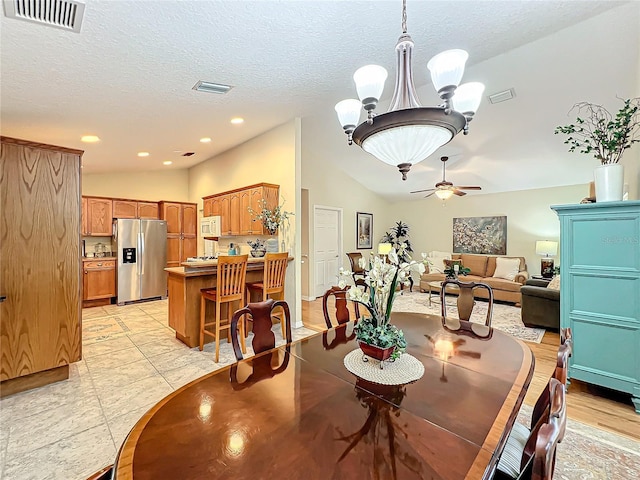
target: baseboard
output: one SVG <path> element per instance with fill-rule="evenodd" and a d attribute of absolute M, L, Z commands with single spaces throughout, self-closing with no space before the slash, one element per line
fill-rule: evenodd
<path fill-rule="evenodd" d="M 313 297 L 301 296 L 301 299 L 305 301 L 312 301 L 317 300 L 315 299 L 320 297 Z"/>
<path fill-rule="evenodd" d="M 64 365 L 55 368 L 23 376 L 5 380 L 0 383 L 0 398 L 1 398 L 35 388 L 47 385 L 56 382 L 69 379 L 69 365 Z"/>

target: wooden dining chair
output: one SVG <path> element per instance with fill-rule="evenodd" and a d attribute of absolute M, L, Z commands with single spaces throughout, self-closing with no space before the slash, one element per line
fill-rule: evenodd
<path fill-rule="evenodd" d="M 362 254 L 359 252 L 349 252 L 345 254 L 347 255 L 350 263 L 350 267 L 352 274 L 353 281 L 356 286 L 363 286 L 366 291 L 367 285 L 364 279 L 366 273 L 364 268 L 360 266 L 360 259 L 362 258 Z"/>
<path fill-rule="evenodd" d="M 277 308 L 282 308 L 284 315 L 283 322 L 285 326 L 285 338 L 287 344 L 291 343 L 291 334 L 290 313 L 288 305 L 285 301 L 279 300 L 267 299 L 267 301 L 251 303 L 234 313 L 231 322 L 231 335 L 234 352 L 237 360 L 239 361 L 243 359 L 244 346 L 244 331 L 240 320 L 244 315 L 248 321 L 252 322 L 253 339 L 251 344 L 256 355 L 267 350 L 275 348 L 275 335 L 271 329 L 273 324 L 271 318 L 273 310 Z M 240 323 L 240 331 L 238 331 L 238 323 Z M 243 346 L 240 346 L 238 337 Z"/>
<path fill-rule="evenodd" d="M 261 301 L 265 301 L 269 298 L 273 298 L 277 300 L 284 300 L 285 281 L 286 271 L 288 260 L 288 252 L 282 252 L 280 253 L 267 253 L 265 257 L 263 280 L 259 282 L 253 282 L 246 285 L 248 293 L 247 298 L 250 303 L 252 299 L 252 293 L 257 295 Z M 278 318 L 281 324 L 283 339 L 285 336 L 285 331 L 284 318 L 280 312 L 272 317 Z"/>
<path fill-rule="evenodd" d="M 513 435 L 508 438 L 497 467 L 494 480 L 516 479 L 527 480 L 552 480 L 554 471 L 557 444 L 563 440 L 566 429 L 566 398 L 564 385 L 555 378 L 551 378 L 546 388 L 550 399 L 550 408 L 545 416 L 525 438 Z"/>
<path fill-rule="evenodd" d="M 200 330 L 199 349 L 203 350 L 205 334 L 215 337 L 215 362 L 219 362 L 220 335 L 221 331 L 230 329 L 231 304 L 237 302 L 239 308 L 245 304 L 245 285 L 248 254 L 235 256 L 222 256 L 218 258 L 216 288 L 201 288 Z M 215 316 L 213 321 L 206 322 L 206 301 L 215 302 Z M 227 303 L 225 323 L 222 322 L 221 313 L 221 306 Z M 214 326 L 214 331 L 206 330 L 210 326 Z M 242 333 L 244 338 L 244 324 L 241 324 Z"/>
<path fill-rule="evenodd" d="M 351 320 L 349 306 L 347 298 L 347 293 L 350 287 L 341 288 L 338 286 L 333 286 L 323 294 L 322 302 L 323 314 L 327 328 L 332 328 L 334 325 L 329 311 L 331 298 L 333 298 L 333 303 L 335 310 L 334 317 L 338 325 L 345 324 Z M 360 319 L 358 303 L 352 302 L 356 320 Z"/>
<path fill-rule="evenodd" d="M 493 304 L 493 291 L 490 286 L 484 283 L 474 282 L 463 282 L 457 279 L 446 279 L 442 284 L 440 293 L 441 307 L 441 315 L 446 318 L 446 304 L 445 300 L 446 294 L 446 287 L 450 285 L 456 285 L 459 289 L 457 301 L 458 319 L 469 321 L 475 304 L 474 289 L 479 288 L 483 288 L 487 290 L 488 298 L 487 315 L 486 313 L 485 325 L 491 327 Z"/>

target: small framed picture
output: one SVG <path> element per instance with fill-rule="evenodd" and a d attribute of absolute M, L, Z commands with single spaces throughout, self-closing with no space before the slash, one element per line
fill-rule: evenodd
<path fill-rule="evenodd" d="M 357 249 L 372 249 L 373 221 L 373 214 L 370 213 L 356 212 L 356 234 L 357 236 L 356 241 Z"/>

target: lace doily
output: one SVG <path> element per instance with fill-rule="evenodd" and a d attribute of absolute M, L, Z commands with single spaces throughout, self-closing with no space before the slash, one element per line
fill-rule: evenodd
<path fill-rule="evenodd" d="M 368 361 L 363 361 L 364 354 L 360 348 L 356 348 L 344 357 L 344 366 L 353 374 L 368 381 L 386 385 L 400 385 L 412 382 L 421 378 L 424 374 L 424 367 L 422 363 L 410 354 L 404 353 L 394 361 L 385 361 L 382 370 L 380 367 L 380 362 L 370 357 L 367 357 Z"/>

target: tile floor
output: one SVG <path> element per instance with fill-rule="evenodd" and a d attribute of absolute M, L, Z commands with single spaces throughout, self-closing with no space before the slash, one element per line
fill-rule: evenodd
<path fill-rule="evenodd" d="M 167 300 L 120 306 L 114 305 L 83 310 L 83 360 L 71 365 L 69 380 L 18 394 L 0 400 L 0 479 L 23 480 L 84 480 L 92 473 L 113 462 L 124 439 L 137 420 L 153 405 L 175 389 L 205 374 L 236 361 L 230 344 L 222 342 L 219 363 L 214 363 L 214 344 L 208 344 L 201 353 L 197 348 L 190 349 L 176 339 L 167 322 Z M 302 327 L 292 331 L 294 341 L 317 332 Z M 283 343 L 279 325 L 274 325 L 274 332 L 279 343 Z M 247 356 L 253 355 L 249 339 Z"/>

